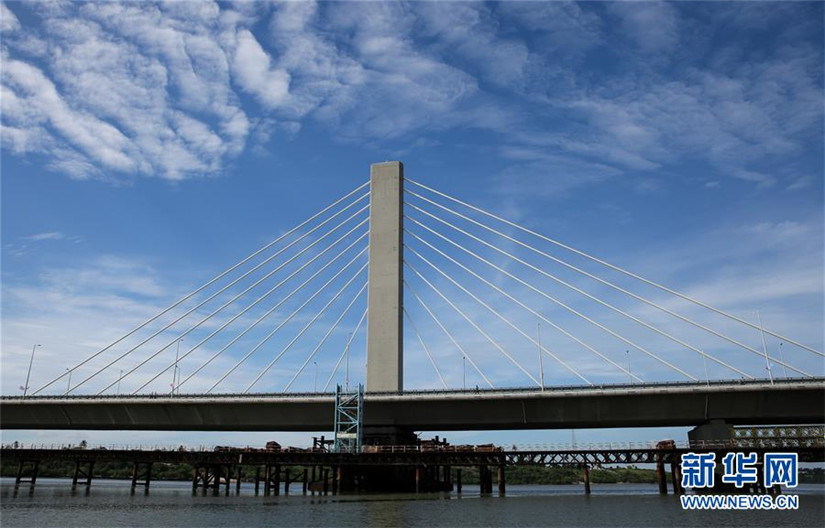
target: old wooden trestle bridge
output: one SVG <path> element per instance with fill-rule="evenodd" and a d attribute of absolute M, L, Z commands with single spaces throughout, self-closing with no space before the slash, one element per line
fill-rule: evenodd
<path fill-rule="evenodd" d="M 506 468 L 515 466 L 572 467 L 581 468 L 585 494 L 590 492 L 589 469 L 622 464 L 656 464 L 659 492 L 667 495 L 666 467 L 670 466 L 674 494 L 682 493 L 679 475 L 680 455 L 689 452 L 715 452 L 719 460 L 729 451 L 757 452 L 761 461 L 763 453 L 792 450 L 798 454 L 800 462 L 825 462 L 825 443 L 822 426 L 774 428 L 762 427 L 737 429 L 730 442 L 692 442 L 688 445 L 665 441 L 649 447 L 629 445 L 625 448 L 611 446 L 544 450 L 540 449 L 505 450 L 492 446 L 381 446 L 374 451 L 355 454 L 330 452 L 320 449 L 275 452 L 246 448 L 223 448 L 217 451 L 185 450 L 12 448 L 4 446 L 0 452 L 2 460 L 18 462 L 15 490 L 25 484 L 34 489 L 41 463 L 51 461 L 74 462 L 73 486 L 91 486 L 95 464 L 106 462 L 131 462 L 132 469 L 131 487 L 149 489 L 154 464 L 184 463 L 192 467 L 192 490 L 228 494 L 234 481 L 236 493 L 240 493 L 242 468 L 255 468 L 254 491 L 266 495 L 289 494 L 291 485 L 300 485 L 301 494 L 318 493 L 325 495 L 361 491 L 375 491 L 380 482 L 374 473 L 393 480 L 396 488 L 401 481 L 414 483 L 409 492 L 462 491 L 462 468 L 478 468 L 481 494 L 493 494 L 493 472 L 497 474 L 498 495 L 504 495 L 506 488 Z"/>

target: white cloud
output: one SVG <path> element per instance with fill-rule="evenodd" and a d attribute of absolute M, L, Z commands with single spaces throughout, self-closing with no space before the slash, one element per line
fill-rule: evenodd
<path fill-rule="evenodd" d="M 38 153 L 48 156 L 48 166 L 78 178 L 147 175 L 175 180 L 219 173 L 251 143 L 255 149 L 278 134 L 298 135 L 307 119 L 319 122 L 341 140 L 381 143 L 401 139 L 411 143 L 444 130 L 491 130 L 512 147 L 539 150 L 573 164 L 590 163 L 629 173 L 668 171 L 670 165 L 699 156 L 713 166 L 715 181 L 726 175 L 764 187 L 787 181 L 786 190 L 804 189 L 811 175 L 781 160 L 804 151 L 806 140 L 822 121 L 821 88 L 817 74 L 820 53 L 787 36 L 763 60 L 749 60 L 728 50 L 710 50 L 708 60 L 678 46 L 689 38 L 702 42 L 706 32 L 687 10 L 665 3 L 619 3 L 600 9 L 571 3 L 437 4 L 287 2 L 275 5 L 199 3 L 195 4 L 107 3 L 38 5 L 30 14 L 42 23 L 4 38 L 4 61 L 12 65 L 3 80 L 2 146 L 15 154 Z M 620 20 L 619 32 L 641 50 L 675 50 L 685 64 L 671 75 L 657 70 L 655 57 L 628 49 L 628 41 L 614 38 L 612 18 Z M 618 47 L 624 61 L 617 72 L 590 71 L 587 57 L 607 44 Z M 737 14 L 726 10 L 728 23 L 735 24 Z"/>
<path fill-rule="evenodd" d="M 19 29 L 20 25 L 19 21 L 14 13 L 6 6 L 5 1 L 0 4 L 0 30 L 5 31 L 13 31 Z"/>
<path fill-rule="evenodd" d="M 37 67 L 5 57 L 2 79 L 5 91 L 12 91 L 15 95 L 12 105 L 9 120 L 24 114 L 34 119 L 34 123 L 45 125 L 55 130 L 63 140 L 98 161 L 106 168 L 127 171 L 134 169 L 134 160 L 125 152 L 130 148 L 127 137 L 114 126 L 92 115 L 73 110 L 60 95 L 52 82 Z M 14 103 L 19 103 L 22 107 L 13 107 Z"/>
<path fill-rule="evenodd" d="M 46 232 L 27 236 L 22 239 L 34 241 L 51 240 L 61 240 L 66 238 L 65 234 L 58 232 Z"/>
<path fill-rule="evenodd" d="M 673 5 L 663 2 L 615 2 L 607 5 L 610 12 L 619 17 L 624 36 L 634 42 L 641 50 L 651 53 L 658 53 L 665 52 L 674 47 L 678 40 L 679 25 L 676 9 Z"/>
<path fill-rule="evenodd" d="M 288 94 L 290 77 L 288 73 L 281 69 L 273 69 L 269 66 L 272 61 L 249 30 L 241 30 L 237 36 L 237 45 L 232 63 L 233 71 L 237 81 L 244 90 L 252 94 L 266 107 L 272 109 L 277 108 L 285 102 Z"/>

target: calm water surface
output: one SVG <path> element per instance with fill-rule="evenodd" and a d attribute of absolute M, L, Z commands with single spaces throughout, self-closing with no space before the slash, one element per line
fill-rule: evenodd
<path fill-rule="evenodd" d="M 795 492 L 800 495 L 800 509 L 796 511 L 727 511 L 707 512 L 683 511 L 674 495 L 659 496 L 654 485 L 593 485 L 593 494 L 585 497 L 581 486 L 509 486 L 506 497 L 480 497 L 473 487 L 467 486 L 462 497 L 455 494 L 306 496 L 298 495 L 271 497 L 255 496 L 252 484 L 244 484 L 239 495 L 231 495 L 192 494 L 190 484 L 185 482 L 153 482 L 148 495 L 140 488 L 132 496 L 129 481 L 95 480 L 87 494 L 84 486 L 72 494 L 70 481 L 62 479 L 39 479 L 33 494 L 24 486 L 14 495 L 13 479 L 0 479 L 0 525 L 4 528 L 24 526 L 47 527 L 234 527 L 309 526 L 313 527 L 342 526 L 376 527 L 387 526 L 566 526 L 645 527 L 650 526 L 745 527 L 825 527 L 825 487 L 820 485 L 801 485 Z"/>

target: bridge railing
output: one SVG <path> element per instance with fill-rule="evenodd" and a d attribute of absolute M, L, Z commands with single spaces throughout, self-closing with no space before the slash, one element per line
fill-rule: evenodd
<path fill-rule="evenodd" d="M 740 385 L 761 385 L 769 382 L 769 379 L 721 379 L 706 381 L 656 381 L 637 384 L 619 383 L 608 383 L 589 385 L 562 385 L 542 388 L 534 387 L 513 387 L 491 388 L 455 389 L 446 390 L 439 389 L 406 390 L 402 392 L 370 392 L 366 394 L 367 399 L 372 396 L 424 395 L 486 394 L 522 392 L 523 393 L 545 393 L 579 391 L 588 391 L 604 389 L 640 389 Z M 261 392 L 257 393 L 194 393 L 173 395 L 165 393 L 125 394 L 118 395 L 74 394 L 70 395 L 60 394 L 31 396 L 9 395 L 0 395 L 0 401 L 65 399 L 80 400 L 92 400 L 113 399 L 136 400 L 169 398 L 184 400 L 188 399 L 255 398 L 271 398 L 286 399 L 308 397 L 334 397 L 334 392 Z M 784 385 L 802 382 L 809 383 L 825 383 L 825 377 L 790 378 L 774 378 L 772 385 Z"/>
<path fill-rule="evenodd" d="M 514 444 L 509 446 L 488 444 L 482 445 L 395 445 L 363 446 L 363 453 L 472 452 L 479 453 L 502 452 L 576 452 L 599 451 L 631 451 L 705 449 L 727 449 L 793 447 L 823 447 L 824 443 L 822 438 L 778 438 L 765 440 L 761 445 L 743 443 L 733 439 L 729 441 L 670 441 L 663 447 L 659 441 L 647 441 L 579 443 L 573 444 L 553 443 Z M 103 450 L 122 451 L 175 451 L 198 452 L 229 451 L 265 451 L 264 448 L 249 446 L 224 446 L 218 447 L 210 445 L 130 444 L 98 444 L 82 447 L 77 445 L 52 443 L 2 444 L 2 449 L 97 451 Z M 312 448 L 288 447 L 283 452 L 311 452 Z"/>

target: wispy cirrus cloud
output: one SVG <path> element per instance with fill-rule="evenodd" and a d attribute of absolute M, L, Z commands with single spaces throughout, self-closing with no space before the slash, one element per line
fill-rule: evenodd
<path fill-rule="evenodd" d="M 789 161 L 809 152 L 808 138 L 822 123 L 821 50 L 781 28 L 798 26 L 799 9 L 782 9 L 772 36 L 777 42 L 755 61 L 742 52 L 766 28 L 754 23 L 754 9 L 719 8 L 719 19 L 740 31 L 728 46 L 708 47 L 716 28 L 706 23 L 707 9 L 666 3 L 596 4 L 552 3 L 457 4 L 397 3 L 337 4 L 306 2 L 276 4 L 138 3 L 5 5 L 2 140 L 5 149 L 16 154 L 44 154 L 52 168 L 76 178 L 158 177 L 175 180 L 220 173 L 249 147 L 271 141 L 281 132 L 289 139 L 313 122 L 340 140 L 388 144 L 397 152 L 399 143 L 438 142 L 433 136 L 448 132 L 492 132 L 495 146 L 503 144 L 575 165 L 609 166 L 604 177 L 590 179 L 592 186 L 611 179 L 607 174 L 672 174 L 686 159 L 700 160 L 715 172 L 709 179 L 733 178 L 764 188 L 802 189 L 813 182 L 809 168 Z M 23 30 L 13 10 L 27 11 L 30 26 Z M 817 28 L 804 26 L 805 36 Z"/>
<path fill-rule="evenodd" d="M 13 242 L 9 242 L 3 245 L 3 249 L 15 257 L 21 257 L 29 253 L 35 245 L 46 242 L 60 241 L 75 244 L 82 242 L 82 238 L 77 236 L 57 231 L 49 231 L 20 237 Z"/>

